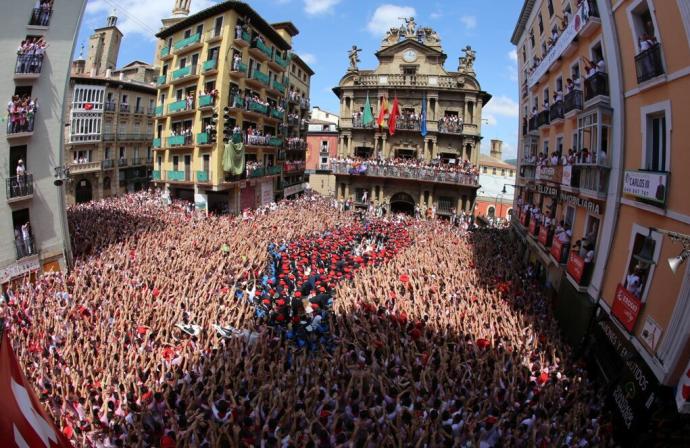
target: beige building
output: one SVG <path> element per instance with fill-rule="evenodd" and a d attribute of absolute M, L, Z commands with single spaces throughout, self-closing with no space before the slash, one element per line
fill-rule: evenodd
<path fill-rule="evenodd" d="M 686 374 L 690 356 L 690 263 L 684 262 L 690 254 L 690 203 L 687 199 L 689 157 L 686 148 L 690 130 L 683 124 L 689 108 L 690 4 L 683 0 L 560 1 L 525 0 L 512 40 L 518 52 L 522 117 L 515 230 L 542 279 L 557 291 L 554 309 L 566 337 L 579 348 L 584 348 L 605 381 L 616 420 L 616 435 L 623 446 L 687 446 L 690 442 L 686 429 L 688 420 L 676 412 L 690 412 L 690 379 Z"/>
<path fill-rule="evenodd" d="M 404 33 L 398 28 L 393 28 L 388 32 L 376 54 L 379 64 L 375 69 L 365 70 L 357 68 L 357 50 L 353 49 L 350 55 L 350 68 L 334 91 L 340 100 L 340 128 L 337 154 L 339 158 L 357 158 L 365 161 L 401 159 L 411 159 L 427 164 L 428 168 L 407 170 L 388 170 L 370 163 L 362 165 L 367 167 L 366 172 L 359 170 L 354 174 L 351 164 L 338 163 L 333 169 L 336 179 L 336 196 L 340 199 L 351 199 L 357 204 L 362 203 L 365 196 L 371 202 L 387 205 L 392 211 L 412 213 L 416 206 L 423 211 L 428 208 L 436 210 L 438 215 L 450 215 L 454 209 L 458 212 L 472 209 L 478 186 L 476 175 L 453 174 L 446 175 L 437 169 L 441 164 L 467 161 L 476 167 L 479 157 L 482 109 L 492 96 L 481 89 L 474 70 L 475 51 L 467 47 L 456 71 L 449 71 L 444 67 L 447 57 L 443 50 L 438 34 L 430 28 L 417 27 L 411 18 Z M 387 129 L 363 121 L 365 103 L 369 97 L 374 118 L 378 116 L 382 102 L 385 98 L 390 112 L 395 96 L 398 100 L 400 113 L 395 133 L 392 137 Z M 426 121 L 422 120 L 423 102 L 426 102 Z M 421 135 L 424 125 L 427 130 L 426 136 Z"/>
<path fill-rule="evenodd" d="M 154 135 L 154 120 L 156 93 L 154 82 L 157 73 L 153 66 L 140 61 L 135 61 L 115 70 L 122 34 L 117 27 L 117 17 L 111 16 L 107 19 L 108 27 L 98 28 L 92 36 L 87 59 L 80 57 L 73 62 L 68 96 L 71 100 L 66 111 L 65 144 L 65 158 L 72 179 L 66 186 L 67 204 L 80 203 L 135 191 L 148 187 L 153 164 L 152 144 Z"/>
<path fill-rule="evenodd" d="M 9 282 L 37 272 L 64 268 L 71 258 L 69 235 L 66 219 L 63 189 L 54 184 L 56 171 L 62 166 L 63 107 L 77 28 L 86 2 L 76 1 L 58 2 L 53 9 L 45 13 L 33 10 L 34 2 L 15 2 L 0 20 L 3 37 L 0 41 L 0 88 L 4 93 L 9 112 L 4 117 L 4 134 L 0 139 L 0 157 L 6 190 L 6 200 L 0 204 L 0 232 L 3 236 L 0 245 L 0 283 L 4 286 Z M 16 50 L 23 44 L 22 55 Z"/>
<path fill-rule="evenodd" d="M 157 35 L 159 42 L 154 64 L 161 69 L 157 82 L 158 92 L 154 146 L 154 182 L 169 192 L 172 197 L 194 201 L 199 208 L 235 213 L 282 198 L 283 175 L 289 179 L 294 166 L 287 162 L 288 145 L 286 96 L 288 92 L 291 42 L 297 31 L 294 25 L 285 23 L 270 25 L 245 2 L 223 2 L 188 17 L 188 3 L 177 0 L 175 6 L 175 17 L 164 21 L 164 27 Z M 225 171 L 223 157 L 226 146 L 224 140 L 239 143 L 227 146 L 238 150 L 239 157 L 232 171 Z"/>
<path fill-rule="evenodd" d="M 290 53 L 291 57 L 288 75 L 288 89 L 286 98 L 287 110 L 287 121 L 286 164 L 284 169 L 282 186 L 284 198 L 290 198 L 303 192 L 306 186 L 305 177 L 305 170 L 307 146 L 307 135 L 310 116 L 310 84 L 314 71 L 295 53 Z M 284 24 L 274 24 L 275 28 Z"/>

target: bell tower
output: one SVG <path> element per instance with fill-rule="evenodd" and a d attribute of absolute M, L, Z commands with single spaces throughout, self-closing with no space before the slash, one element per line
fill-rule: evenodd
<path fill-rule="evenodd" d="M 175 0 L 173 11 L 172 10 L 173 17 L 185 17 L 189 15 L 190 11 L 191 0 Z"/>
<path fill-rule="evenodd" d="M 117 27 L 118 18 L 114 9 L 107 19 L 105 27 L 95 29 L 93 34 L 89 37 L 89 44 L 88 55 L 85 68 L 86 72 L 90 73 L 94 76 L 105 76 L 107 70 L 113 70 L 116 68 L 119 51 L 123 34 Z"/>

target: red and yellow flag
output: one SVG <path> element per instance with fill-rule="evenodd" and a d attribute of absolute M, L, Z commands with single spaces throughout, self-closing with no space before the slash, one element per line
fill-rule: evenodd
<path fill-rule="evenodd" d="M 387 97 L 384 96 L 381 100 L 380 105 L 379 113 L 376 122 L 379 127 L 383 127 L 385 123 L 385 116 L 388 112 L 388 102 Z"/>

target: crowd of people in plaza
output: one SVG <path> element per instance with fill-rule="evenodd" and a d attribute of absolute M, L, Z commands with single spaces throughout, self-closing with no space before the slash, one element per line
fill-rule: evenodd
<path fill-rule="evenodd" d="M 562 342 L 545 294 L 528 272 L 507 233 L 494 230 L 470 232 L 437 220 L 423 221 L 401 216 L 361 217 L 333 206 L 338 202 L 314 196 L 267 206 L 237 217 L 206 215 L 177 200 L 164 207 L 158 195 L 143 192 L 72 207 L 68 216 L 76 261 L 70 273 L 50 273 L 8 289 L 0 305 L 14 349 L 27 375 L 59 427 L 76 446 L 95 447 L 210 447 L 557 446 L 561 447 L 612 446 L 610 418 L 585 367 Z"/>
<path fill-rule="evenodd" d="M 7 132 L 12 133 L 33 132 L 35 114 L 39 111 L 38 98 L 31 98 L 30 95 L 14 95 L 8 103 L 7 108 L 8 117 L 7 120 Z"/>

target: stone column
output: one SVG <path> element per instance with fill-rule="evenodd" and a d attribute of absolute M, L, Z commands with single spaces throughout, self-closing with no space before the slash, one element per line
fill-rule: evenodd
<path fill-rule="evenodd" d="M 343 199 L 346 200 L 349 198 L 349 185 L 346 181 L 345 186 L 345 190 Z"/>
<path fill-rule="evenodd" d="M 383 150 L 382 148 L 383 157 L 384 159 L 388 159 L 390 155 L 387 141 L 387 137 L 385 133 L 384 133 L 382 137 L 383 141 Z"/>
<path fill-rule="evenodd" d="M 353 141 L 352 135 L 349 135 L 348 138 L 348 144 L 347 153 L 348 157 L 352 156 L 353 155 L 352 146 L 352 139 Z"/>

